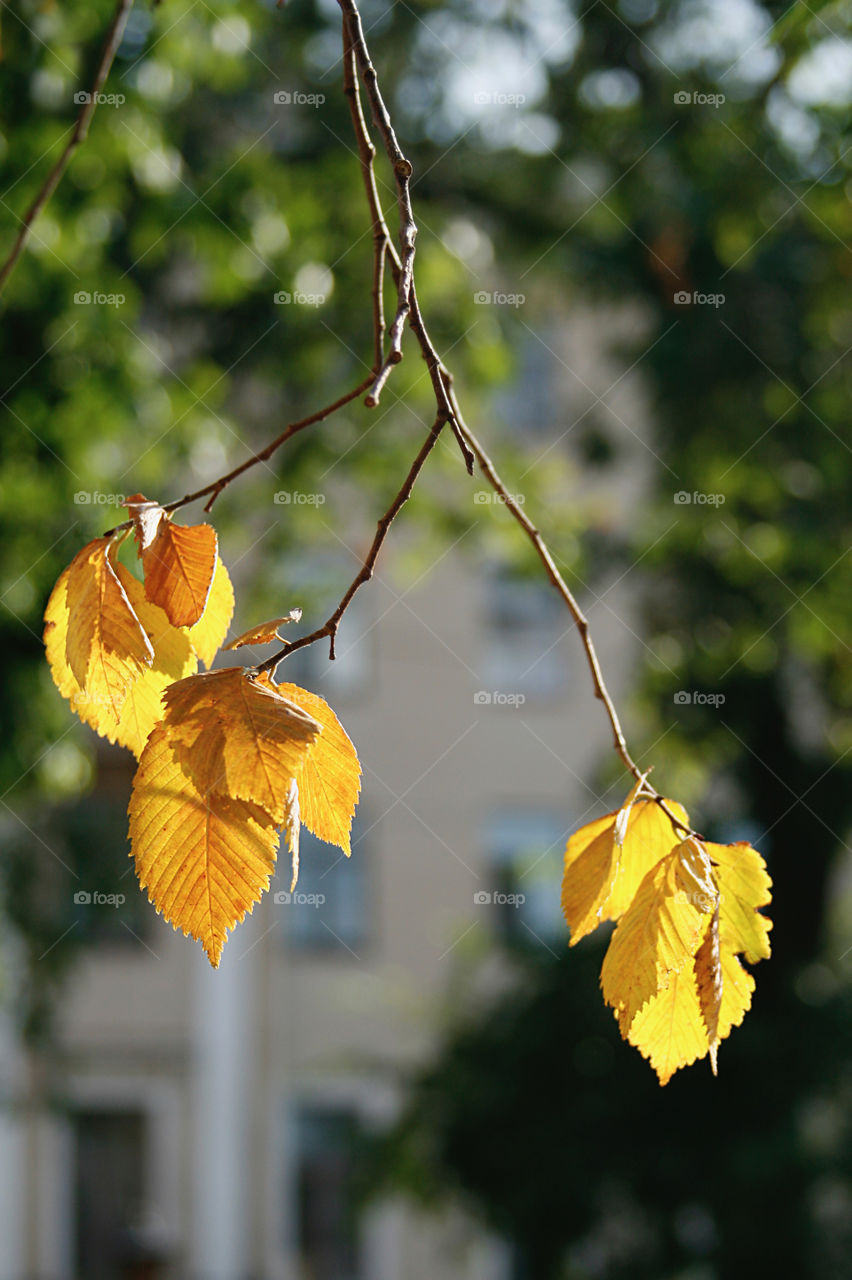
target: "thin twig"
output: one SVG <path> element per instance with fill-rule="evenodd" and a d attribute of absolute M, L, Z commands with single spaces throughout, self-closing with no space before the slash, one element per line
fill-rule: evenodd
<path fill-rule="evenodd" d="M 344 91 L 347 95 L 362 168 L 362 173 L 376 245 L 381 237 L 399 298 L 406 289 L 407 304 L 403 313 L 398 306 L 392 330 L 389 355 L 378 363 L 376 378 L 365 401 L 369 408 L 378 405 L 381 391 L 393 366 L 401 357 L 394 359 L 394 327 L 401 316 L 400 338 L 407 317 L 428 368 L 436 399 L 437 410 L 446 416 L 460 449 L 469 474 L 473 474 L 473 457 L 455 423 L 451 406 L 444 391 L 444 377 L 447 373 L 433 345 L 419 307 L 413 273 L 415 239 L 411 238 L 410 269 L 406 285 L 405 255 L 401 257 L 391 240 L 376 183 L 374 166 L 376 151 L 368 130 L 362 106 L 357 70 L 360 66 L 371 103 L 373 116 L 384 142 L 387 155 L 397 174 L 400 159 L 408 166 L 409 174 L 398 185 L 400 216 L 403 232 L 409 218 L 413 225 L 413 212 L 410 199 L 410 167 L 401 150 L 379 89 L 377 76 L 367 48 L 356 5 L 345 0 L 339 0 L 343 9 L 344 71 Z M 364 68 L 369 68 L 370 76 L 365 75 Z"/>
<path fill-rule="evenodd" d="M 222 490 L 245 471 L 268 458 L 291 437 L 308 427 L 325 419 L 344 406 L 362 395 L 373 379 L 371 375 L 331 404 L 287 426 L 270 444 L 234 469 L 200 489 L 164 505 L 163 510 L 172 512 L 209 495 L 204 511 L 209 512 Z M 103 533 L 105 537 L 124 529 L 132 527 L 133 521 L 129 520 Z"/>
<path fill-rule="evenodd" d="M 134 0 L 119 0 L 107 33 L 100 60 L 91 89 L 78 116 L 71 136 L 62 153 L 54 165 L 22 221 L 20 230 L 9 254 L 0 271 L 0 291 L 1 293 L 28 240 L 34 223 L 58 185 L 76 149 L 86 138 L 90 122 L 96 108 L 98 96 L 112 66 Z"/>
<path fill-rule="evenodd" d="M 256 668 L 257 673 L 271 671 L 287 656 L 298 649 L 306 647 L 328 636 L 330 643 L 329 658 L 334 661 L 336 635 L 340 621 L 359 588 L 372 578 L 375 565 L 379 552 L 391 525 L 402 507 L 411 495 L 416 480 L 427 458 L 436 444 L 446 420 L 438 416 L 414 461 L 401 487 L 383 516 L 379 519 L 373 540 L 361 567 L 334 611 L 319 629 L 295 641 L 286 643 L 279 651 Z"/>
<path fill-rule="evenodd" d="M 389 252 L 396 257 L 384 217 L 376 184 L 374 166 L 376 151 L 369 134 L 363 113 L 358 82 L 356 61 L 348 19 L 344 14 L 342 21 L 344 52 L 344 90 L 352 118 L 372 224 L 374 245 L 373 300 L 374 328 L 374 375 L 378 376 L 383 364 L 385 331 L 384 302 L 383 292 L 385 263 Z M 368 397 L 369 406 L 374 406 Z"/>
<path fill-rule="evenodd" d="M 417 229 L 410 197 L 410 182 L 414 169 L 402 150 L 378 84 L 378 76 L 369 54 L 355 0 L 338 0 L 344 15 L 345 40 L 353 52 L 370 102 L 373 119 L 380 134 L 395 178 L 399 216 L 400 267 L 397 283 L 398 300 L 396 312 L 390 327 L 388 351 L 376 376 L 369 398 L 373 405 L 377 405 L 383 388 L 394 364 L 402 360 L 402 337 L 411 308 L 410 294 L 413 275 Z"/>

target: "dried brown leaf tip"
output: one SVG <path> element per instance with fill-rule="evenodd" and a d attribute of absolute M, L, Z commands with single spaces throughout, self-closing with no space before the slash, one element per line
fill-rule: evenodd
<path fill-rule="evenodd" d="M 278 634 L 280 628 L 289 623 L 301 621 L 302 613 L 301 608 L 294 608 L 289 614 L 258 625 L 242 634 L 225 646 L 226 650 L 234 650 L 244 646 L 263 645 L 283 638 Z"/>

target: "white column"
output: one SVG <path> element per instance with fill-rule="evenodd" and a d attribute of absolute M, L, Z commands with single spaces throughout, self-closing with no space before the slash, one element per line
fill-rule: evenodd
<path fill-rule="evenodd" d="M 238 932 L 228 941 L 219 969 L 213 971 L 200 948 L 194 948 L 194 993 L 193 1076 L 190 1086 L 193 1100 L 192 1149 L 192 1188 L 193 1210 L 190 1273 L 194 1280 L 243 1280 L 252 1272 L 250 1218 L 253 1163 L 250 1158 L 251 1105 L 254 1082 L 255 1003 L 253 996 L 253 972 L 256 952 L 248 951 Z"/>
<path fill-rule="evenodd" d="M 35 1212 L 35 1206 L 27 1206 L 27 1144 L 22 1102 L 23 1079 L 22 1063 L 14 1027 L 7 1013 L 0 1011 L 0 1243 L 0 1280 L 18 1280 L 26 1274 L 27 1232 L 28 1214 Z"/>

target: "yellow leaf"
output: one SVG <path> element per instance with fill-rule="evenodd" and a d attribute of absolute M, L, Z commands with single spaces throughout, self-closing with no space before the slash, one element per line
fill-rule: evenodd
<path fill-rule="evenodd" d="M 174 927 L 201 942 L 213 967 L 217 968 L 228 931 L 244 918 L 268 887 L 276 856 L 278 837 L 272 818 L 256 804 L 213 793 L 202 794 L 183 770 L 170 744 L 166 728 L 161 724 L 153 730 L 141 758 L 129 806 L 130 834 L 137 875 L 150 900 Z"/>
<path fill-rule="evenodd" d="M 96 693 L 90 693 L 81 687 L 67 662 L 65 650 L 68 627 L 67 592 L 67 570 L 58 580 L 46 612 L 45 641 L 47 656 L 54 682 L 80 719 L 109 741 L 128 748 L 138 757 L 153 726 L 162 716 L 161 693 L 170 683 L 190 675 L 196 670 L 197 662 L 185 631 L 172 628 L 164 613 L 145 599 L 142 586 L 122 564 L 116 563 L 115 570 L 130 604 L 144 628 L 153 652 L 151 668 L 143 667 L 136 678 L 128 680 L 125 697 L 116 720 L 110 706 Z"/>
<path fill-rule="evenodd" d="M 279 694 L 304 710 L 322 727 L 322 732 L 305 757 L 296 775 L 298 786 L 301 821 L 318 838 L 341 848 L 348 857 L 351 853 L 351 826 L 360 791 L 361 767 L 355 748 L 330 706 L 319 696 L 292 684 L 283 683 L 274 687 Z"/>
<path fill-rule="evenodd" d="M 205 609 L 201 617 L 189 630 L 189 638 L 198 656 L 207 668 L 211 666 L 218 650 L 227 633 L 234 610 L 234 592 L 228 572 L 221 558 L 217 557 L 216 566 Z"/>
<path fill-rule="evenodd" d="M 197 669 L 197 660 L 186 629 L 173 627 L 163 611 L 146 599 L 142 584 L 119 562 L 116 570 L 130 602 L 149 638 L 154 654 L 153 664 L 130 686 L 113 740 L 130 750 L 139 758 L 151 729 L 163 716 L 162 694 L 168 686 L 195 673 Z"/>
<path fill-rule="evenodd" d="M 718 1034 L 719 1040 L 725 1039 L 734 1026 L 739 1026 L 751 1005 L 751 997 L 755 987 L 755 981 L 752 975 L 744 969 L 737 956 L 723 941 L 720 945 L 720 955 L 722 975 L 722 993 L 719 1017 Z"/>
<path fill-rule="evenodd" d="M 569 838 L 565 855 L 562 900 L 563 911 L 571 932 L 570 945 L 574 945 L 604 921 L 618 919 L 630 904 L 647 872 L 672 850 L 679 841 L 672 824 L 654 800 L 635 799 L 641 783 L 636 783 L 622 808 L 584 826 Z M 668 807 L 688 828 L 688 817 L 684 809 L 674 801 L 666 800 Z"/>
<path fill-rule="evenodd" d="M 629 1029 L 628 1040 L 647 1058 L 658 1075 L 661 1085 L 665 1085 L 675 1071 L 705 1056 L 709 1048 L 706 1028 L 702 1018 L 694 966 L 690 964 L 681 971 L 670 976 L 668 983 L 635 1017 Z"/>
<path fill-rule="evenodd" d="M 570 945 L 575 945 L 579 940 L 598 927 L 604 917 L 602 911 L 611 891 L 616 865 L 617 851 L 614 840 L 614 825 L 617 814 L 610 814 L 586 825 L 570 837 L 566 849 L 562 890 L 562 909 L 570 931 Z"/>
<path fill-rule="evenodd" d="M 731 948 L 719 943 L 718 967 L 712 956 L 712 919 L 693 964 L 670 978 L 668 987 L 660 991 L 635 1017 L 629 1029 L 628 1040 L 649 1059 L 664 1086 L 675 1071 L 709 1054 L 715 1075 L 718 1046 L 743 1019 L 750 1006 L 755 985 L 753 977 L 745 971 Z"/>
<path fill-rule="evenodd" d="M 664 1085 L 674 1071 L 709 1053 L 715 1075 L 718 1047 L 734 1027 L 740 1025 L 750 1006 L 755 985 L 753 977 L 742 966 L 736 953 L 750 946 L 768 951 L 768 921 L 756 911 L 755 904 L 765 905 L 769 898 L 769 880 L 759 855 L 747 845 L 705 845 L 690 837 L 681 848 L 682 857 L 677 880 L 677 898 L 695 902 L 705 913 L 706 928 L 692 963 L 674 977 L 635 1015 L 627 1037 L 650 1060 Z M 716 902 L 708 919 L 708 865 Z"/>
<path fill-rule="evenodd" d="M 671 976 L 690 964 L 698 948 L 706 922 L 704 914 L 683 892 L 680 872 L 683 854 L 681 845 L 646 874 L 632 903 L 624 914 L 611 938 L 601 971 L 601 984 L 605 1000 L 615 1009 L 622 1034 L 626 1034 L 637 1012 L 667 984 Z"/>
<path fill-rule="evenodd" d="M 296 608 L 287 615 L 261 624 L 243 633 L 225 647 L 226 650 L 234 650 L 241 647 L 266 644 L 281 638 L 278 634 L 278 629 L 282 626 L 291 622 L 299 622 L 302 616 L 302 609 Z"/>
<path fill-rule="evenodd" d="M 722 942 L 728 944 L 736 952 L 743 952 L 751 964 L 770 956 L 769 931 L 772 923 L 757 909 L 770 903 L 772 882 L 766 871 L 765 863 L 760 854 L 747 843 L 740 842 L 728 845 L 705 844 L 721 897 L 720 927 Z"/>
<path fill-rule="evenodd" d="M 619 858 L 614 881 L 603 918 L 617 920 L 625 911 L 635 896 L 644 877 L 679 841 L 670 820 L 654 800 L 640 799 L 632 805 L 623 847 Z M 689 818 L 684 808 L 672 799 L 666 799 L 665 803 L 686 829 L 689 825 Z"/>
<path fill-rule="evenodd" d="M 98 539 L 84 547 L 57 581 L 46 606 L 44 639 L 53 678 L 63 696 L 71 700 L 77 713 L 83 705 L 88 707 L 100 733 L 110 722 L 117 723 L 130 686 L 153 661 L 153 651 L 149 640 L 130 604 L 109 558 L 110 540 Z"/>
<path fill-rule="evenodd" d="M 163 609 L 173 626 L 191 626 L 199 620 L 204 612 L 215 571 L 217 558 L 217 537 L 214 529 L 208 524 L 189 526 L 176 525 L 169 517 L 163 517 L 151 542 L 140 550 L 145 580 L 145 592 L 148 599 Z"/>
<path fill-rule="evenodd" d="M 194 676 L 170 686 L 164 694 L 165 712 L 164 720 L 181 763 L 201 793 L 218 792 L 259 804 L 280 824 L 287 814 L 289 789 L 309 748 L 321 731 L 321 725 L 298 706 L 247 676 L 242 667 L 231 667 Z"/>

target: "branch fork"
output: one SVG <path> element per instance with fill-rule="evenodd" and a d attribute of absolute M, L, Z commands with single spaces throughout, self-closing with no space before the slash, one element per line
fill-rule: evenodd
<path fill-rule="evenodd" d="M 602 703 L 612 731 L 614 749 L 625 767 L 668 817 L 679 838 L 701 836 L 683 826 L 632 757 L 616 710 L 604 680 L 587 619 L 563 578 L 540 531 L 505 486 L 484 447 L 464 421 L 450 372 L 439 358 L 420 309 L 415 280 L 415 250 L 417 231 L 410 191 L 413 168 L 401 149 L 379 86 L 378 75 L 370 57 L 356 0 L 338 0 L 342 15 L 343 55 L 343 90 L 349 105 L 373 233 L 372 307 L 374 339 L 373 364 L 368 377 L 327 406 L 286 426 L 266 447 L 213 482 L 163 506 L 168 514 L 205 497 L 207 513 L 227 486 L 252 467 L 270 458 L 286 441 L 362 396 L 367 407 L 375 408 L 396 364 L 403 359 L 402 341 L 406 327 L 412 331 L 428 369 L 435 396 L 435 419 L 395 498 L 377 522 L 375 534 L 360 569 L 326 622 L 308 635 L 287 643 L 252 672 L 272 672 L 287 655 L 327 638 L 330 659 L 335 659 L 335 643 L 340 622 L 359 588 L 372 578 L 379 553 L 395 518 L 412 493 L 416 480 L 446 425 L 450 426 L 470 475 L 475 463 L 533 546 L 547 576 L 565 604 L 579 633 L 596 698 Z M 37 218 L 58 185 L 76 148 L 85 140 L 99 92 L 110 70 L 134 0 L 118 0 L 88 99 L 77 118 L 73 133 L 25 216 L 10 253 L 0 269 L 0 291 L 16 265 Z M 376 151 L 364 114 L 361 96 L 362 82 L 372 117 L 394 176 L 399 224 L 399 248 L 394 245 L 384 214 L 375 176 Z M 396 289 L 397 305 L 388 330 L 384 310 L 385 273 L 389 269 Z M 130 520 L 108 531 L 109 536 L 131 528 Z"/>

